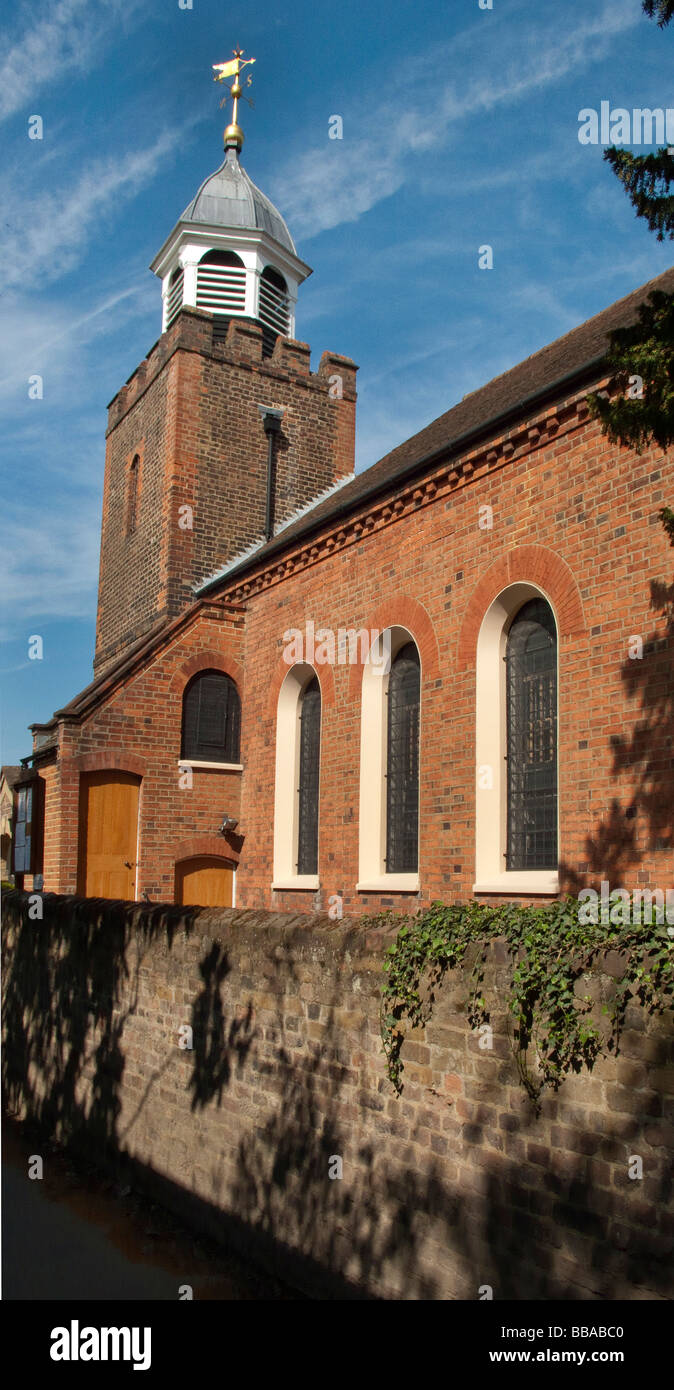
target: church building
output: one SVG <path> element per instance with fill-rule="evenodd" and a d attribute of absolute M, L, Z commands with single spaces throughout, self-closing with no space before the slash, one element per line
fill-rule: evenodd
<path fill-rule="evenodd" d="M 161 335 L 108 408 L 94 681 L 44 724 L 33 724 L 33 753 L 24 762 L 19 882 L 70 895 L 340 914 L 471 899 L 543 902 L 585 886 L 665 888 L 673 881 L 674 643 L 672 552 L 657 514 L 674 493 L 673 461 L 655 447 L 640 456 L 609 442 L 589 412 L 587 394 L 606 385 L 608 332 L 632 321 L 652 289 L 674 290 L 672 269 L 469 395 L 361 474 L 354 475 L 356 363 L 328 350 L 312 371 L 309 346 L 295 336 L 303 283 L 310 273 L 281 214 L 243 170 L 236 102 L 222 165 L 202 184 L 151 263 L 161 283 Z"/>

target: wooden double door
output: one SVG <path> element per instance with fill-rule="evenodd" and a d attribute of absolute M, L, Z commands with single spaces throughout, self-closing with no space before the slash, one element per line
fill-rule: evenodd
<path fill-rule="evenodd" d="M 82 775 L 80 783 L 79 816 L 78 891 L 81 896 L 134 900 L 136 895 L 136 881 L 140 777 L 117 771 L 100 771 Z"/>

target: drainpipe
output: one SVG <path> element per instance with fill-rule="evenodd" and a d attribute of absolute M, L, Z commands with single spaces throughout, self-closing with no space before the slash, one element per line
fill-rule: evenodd
<path fill-rule="evenodd" d="M 268 442 L 266 506 L 265 525 L 265 540 L 269 541 L 273 537 L 274 519 L 274 438 L 280 432 L 282 419 L 284 411 L 280 409 L 274 409 L 263 406 L 259 406 L 263 426 Z"/>

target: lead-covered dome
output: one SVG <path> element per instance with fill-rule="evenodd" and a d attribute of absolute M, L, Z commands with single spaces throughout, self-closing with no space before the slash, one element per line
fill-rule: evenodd
<path fill-rule="evenodd" d="M 225 229 L 246 229 L 264 231 L 295 256 L 296 248 L 284 219 L 270 200 L 259 190 L 239 163 L 236 151 L 229 147 L 223 164 L 203 182 L 195 197 L 184 211 L 180 220 L 184 223 L 206 224 Z"/>
<path fill-rule="evenodd" d="M 298 256 L 287 225 L 276 207 L 256 186 L 239 163 L 237 148 L 229 141 L 223 164 L 203 182 L 150 266 L 161 279 L 163 307 L 162 330 L 169 328 L 183 308 L 192 307 L 214 315 L 214 338 L 226 336 L 229 319 L 243 316 L 262 325 L 264 355 L 271 354 L 277 336 L 294 337 L 297 290 L 312 270 Z"/>

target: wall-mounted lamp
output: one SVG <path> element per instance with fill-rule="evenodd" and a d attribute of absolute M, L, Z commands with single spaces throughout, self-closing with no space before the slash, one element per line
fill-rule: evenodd
<path fill-rule="evenodd" d="M 223 836 L 229 831 L 234 830 L 238 824 L 238 820 L 230 816 L 224 815 L 220 828 L 220 832 Z"/>

